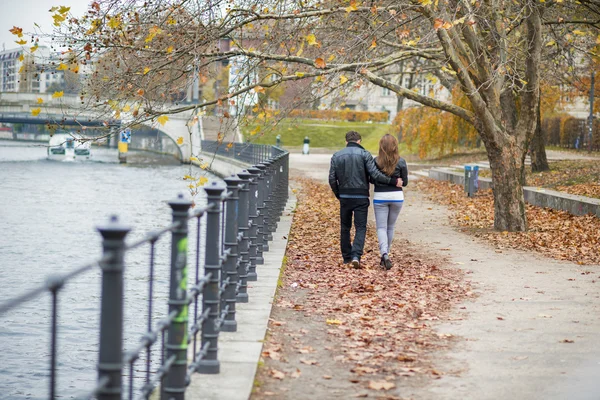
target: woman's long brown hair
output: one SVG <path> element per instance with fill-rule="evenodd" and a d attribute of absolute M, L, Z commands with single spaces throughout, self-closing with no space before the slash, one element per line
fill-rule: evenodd
<path fill-rule="evenodd" d="M 380 139 L 378 156 L 376 162 L 378 166 L 386 175 L 391 176 L 394 171 L 397 164 L 400 158 L 398 150 L 398 142 L 396 138 L 390 134 L 386 134 Z"/>

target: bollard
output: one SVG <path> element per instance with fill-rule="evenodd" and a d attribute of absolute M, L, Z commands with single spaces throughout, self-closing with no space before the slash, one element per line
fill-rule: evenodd
<path fill-rule="evenodd" d="M 465 176 L 464 189 L 468 197 L 473 197 L 476 192 L 477 192 L 478 188 L 478 174 L 479 166 L 475 166 L 465 165 L 464 170 L 465 168 Z"/>
<path fill-rule="evenodd" d="M 211 184 L 205 187 L 209 209 L 207 210 L 206 229 L 205 266 L 205 275 L 211 274 L 208 284 L 204 288 L 202 304 L 203 304 L 203 313 L 208 310 L 208 318 L 202 322 L 202 348 L 208 343 L 208 349 L 206 357 L 199 361 L 197 372 L 207 374 L 216 374 L 220 372 L 220 364 L 218 360 L 218 330 L 216 326 L 216 321 L 219 317 L 219 310 L 220 300 L 219 296 L 220 268 L 220 251 L 219 247 L 220 229 L 221 195 L 225 187 L 213 181 Z"/>
<path fill-rule="evenodd" d="M 257 281 L 257 276 L 256 268 L 257 262 L 257 222 L 258 218 L 257 213 L 258 191 L 258 177 L 260 173 L 260 170 L 252 167 L 247 169 L 248 173 L 252 174 L 252 178 L 249 185 L 249 259 L 250 263 L 247 276 L 247 281 Z"/>
<path fill-rule="evenodd" d="M 473 165 L 473 178 L 472 176 L 473 184 L 473 193 L 476 193 L 478 190 L 478 182 L 479 166 L 475 165 L 474 167 Z"/>
<path fill-rule="evenodd" d="M 97 365 L 98 373 L 98 381 L 108 378 L 108 384 L 97 392 L 97 400 L 120 400 L 122 392 L 123 326 L 124 284 L 123 279 L 125 243 L 124 238 L 131 229 L 120 224 L 116 216 L 112 216 L 107 224 L 97 228 L 103 238 L 103 256 L 110 255 L 110 259 L 100 264 L 102 272 L 101 303 L 99 360 Z"/>
<path fill-rule="evenodd" d="M 225 249 L 230 251 L 225 264 L 222 276 L 222 281 L 229 277 L 229 285 L 225 288 L 224 295 L 221 301 L 221 308 L 223 309 L 227 306 L 229 306 L 221 331 L 233 332 L 237 331 L 236 312 L 236 290 L 239 278 L 238 273 L 238 218 L 239 184 L 243 181 L 234 175 L 224 179 L 227 185 L 227 191 L 231 192 L 231 196 L 226 200 L 225 233 L 224 241 Z"/>
<path fill-rule="evenodd" d="M 249 220 L 248 216 L 249 212 L 249 190 L 250 180 L 253 176 L 245 170 L 238 174 L 238 176 L 241 180 L 241 187 L 239 191 L 238 214 L 238 229 L 242 238 L 239 245 L 239 261 L 238 273 L 240 285 L 236 300 L 241 303 L 247 303 L 248 301 L 247 285 L 248 275 L 248 270 L 250 265 L 249 254 L 249 228 L 248 224 Z"/>
<path fill-rule="evenodd" d="M 265 205 L 264 200 L 266 192 L 266 187 L 265 174 L 266 166 L 262 164 L 257 164 L 255 167 L 260 170 L 260 174 L 258 180 L 257 216 L 257 246 L 256 265 L 264 265 L 264 255 L 263 257 L 265 238 L 266 238 L 264 221 L 265 213 Z"/>
<path fill-rule="evenodd" d="M 161 400 L 183 400 L 186 386 L 187 360 L 188 336 L 188 317 L 187 284 L 188 273 L 187 266 L 188 234 L 188 211 L 192 204 L 190 200 L 185 200 L 182 194 L 178 194 L 178 198 L 168 203 L 172 210 L 172 222 L 180 224 L 172 230 L 169 302 L 168 313 L 176 312 L 176 316 L 168 328 L 166 348 L 166 360 L 175 355 L 175 360 L 165 377 L 161 389 Z"/>
<path fill-rule="evenodd" d="M 471 166 L 469 165 L 465 165 L 464 168 L 464 190 L 468 195 L 468 188 L 471 171 Z"/>

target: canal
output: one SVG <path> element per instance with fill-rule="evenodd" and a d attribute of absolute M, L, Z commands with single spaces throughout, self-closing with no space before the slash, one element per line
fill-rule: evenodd
<path fill-rule="evenodd" d="M 168 156 L 159 156 L 147 153 L 130 153 L 131 164 L 118 165 L 116 150 L 93 148 L 92 160 L 83 162 L 62 162 L 46 160 L 46 148 L 39 145 L 0 141 L 0 272 L 0 303 L 44 282 L 49 274 L 69 272 L 101 255 L 101 238 L 95 227 L 106 222 L 110 215 L 117 214 L 122 222 L 133 227 L 127 241 L 141 238 L 148 232 L 170 224 L 171 216 L 167 201 L 183 192 L 189 199 L 189 190 L 183 176 L 200 173 Z M 46 399 L 48 395 L 50 296 L 45 294 L 0 317 L 0 399 Z M 95 386 L 99 326 L 100 276 L 98 269 L 78 277 L 64 287 L 59 297 L 58 360 L 58 392 L 61 398 L 74 398 Z M 126 255 L 125 336 L 125 349 L 134 347 L 146 329 L 148 273 L 148 247 L 143 247 Z M 163 317 L 167 310 L 168 278 L 170 237 L 166 236 L 157 243 L 157 253 L 154 320 Z M 136 365 L 136 370 L 141 377 L 146 367 L 143 357 Z M 201 190 L 194 200 L 198 206 L 206 203 Z"/>

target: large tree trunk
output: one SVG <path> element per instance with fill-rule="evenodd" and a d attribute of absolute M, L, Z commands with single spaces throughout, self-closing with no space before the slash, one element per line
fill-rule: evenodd
<path fill-rule="evenodd" d="M 523 149 L 519 148 L 513 140 L 503 146 L 497 147 L 495 151 L 489 149 L 492 147 L 488 146 L 488 155 L 492 174 L 494 203 L 494 229 L 502 231 L 524 231 L 528 228 L 525 213 L 525 204 L 523 192 L 523 187 L 521 181 L 524 168 L 523 159 Z"/>
<path fill-rule="evenodd" d="M 545 150 L 545 138 L 544 133 L 541 127 L 541 111 L 538 102 L 537 122 L 537 126 L 534 134 L 532 138 L 530 149 L 531 149 L 531 166 L 532 172 L 537 172 L 546 171 L 550 169 L 548 163 Z"/>

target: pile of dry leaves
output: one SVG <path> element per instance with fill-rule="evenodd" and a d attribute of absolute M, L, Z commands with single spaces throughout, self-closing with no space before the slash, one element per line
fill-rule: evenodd
<path fill-rule="evenodd" d="M 469 286 L 462 279 L 462 272 L 455 269 L 438 267 L 443 262 L 420 254 L 402 237 L 395 240 L 390 253 L 396 267 L 387 272 L 379 268 L 376 233 L 373 226 L 369 226 L 362 263 L 365 269 L 355 270 L 343 264 L 339 248 L 339 203 L 332 194 L 328 186 L 309 180 L 303 180 L 297 193 L 298 201 L 287 249 L 287 264 L 274 308 L 274 316 L 281 307 L 292 311 L 320 325 L 329 344 L 327 357 L 339 363 L 338 367 L 351 372 L 351 382 L 361 383 L 363 387 L 378 390 L 389 390 L 395 386 L 394 381 L 400 376 L 427 375 L 435 377 L 443 373 L 433 369 L 427 359 L 426 352 L 448 345 L 449 335 L 438 335 L 431 327 L 431 321 L 442 319 L 451 306 L 471 294 Z M 282 348 L 282 342 L 266 342 L 263 354 L 269 376 L 280 380 L 299 377 L 303 365 L 293 366 L 279 370 L 268 364 L 270 360 L 292 359 L 285 352 L 298 350 Z M 322 363 L 309 348 L 301 352 L 309 353 L 300 363 L 308 365 Z M 270 321 L 271 333 L 284 326 L 290 327 L 295 321 Z"/>
<path fill-rule="evenodd" d="M 531 172 L 531 168 L 526 168 L 526 180 L 527 186 L 540 187 L 547 188 L 575 195 L 597 198 L 600 198 L 600 160 L 563 160 L 549 162 L 550 170 L 542 172 Z M 488 170 L 480 170 L 480 176 L 491 177 L 491 172 Z"/>
<path fill-rule="evenodd" d="M 429 195 L 431 199 L 439 203 L 449 205 L 454 212 L 453 221 L 456 225 L 468 228 L 476 235 L 492 242 L 500 248 L 504 247 L 533 250 L 557 259 L 573 261 L 582 264 L 600 264 L 600 219 L 595 216 L 575 216 L 566 212 L 526 205 L 526 212 L 528 223 L 528 232 L 498 232 L 493 230 L 493 220 L 494 210 L 491 190 L 479 192 L 475 197 L 470 198 L 465 195 L 462 187 L 454 184 L 424 178 L 415 182 L 415 186 Z"/>

